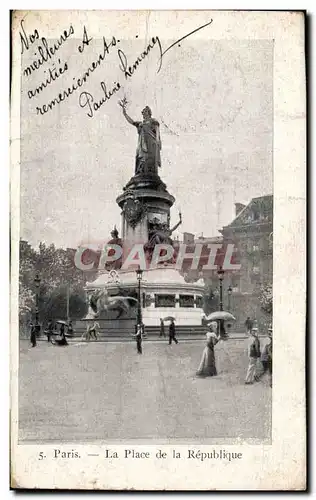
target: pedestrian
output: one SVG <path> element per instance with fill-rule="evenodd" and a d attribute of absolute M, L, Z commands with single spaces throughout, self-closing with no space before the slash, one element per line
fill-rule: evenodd
<path fill-rule="evenodd" d="M 207 322 L 205 313 L 202 314 L 201 322 L 202 326 L 206 326 L 207 328 Z"/>
<path fill-rule="evenodd" d="M 65 334 L 65 325 L 63 324 L 61 324 L 60 329 L 60 339 L 56 340 L 57 344 L 63 346 L 68 344 Z"/>
<path fill-rule="evenodd" d="M 271 388 L 272 386 L 272 327 L 269 327 L 268 332 L 268 341 L 265 346 L 261 355 L 261 359 L 260 360 L 262 364 L 263 369 L 260 375 L 261 376 L 256 377 L 257 381 L 258 380 L 262 377 L 267 373 L 268 373 L 269 377 L 269 384 Z"/>
<path fill-rule="evenodd" d="M 32 347 L 35 347 L 37 345 L 36 338 L 36 329 L 35 325 L 31 322 L 30 325 L 30 341 L 32 345 Z"/>
<path fill-rule="evenodd" d="M 171 319 L 169 327 L 169 345 L 171 345 L 172 341 L 173 340 L 177 345 L 178 343 L 178 341 L 175 336 L 176 331 L 175 326 L 174 319 Z"/>
<path fill-rule="evenodd" d="M 72 321 L 69 321 L 68 325 L 67 330 L 68 335 L 73 335 L 73 328 Z"/>
<path fill-rule="evenodd" d="M 84 335 L 86 336 L 86 340 L 89 341 L 94 338 L 94 340 L 98 341 L 97 340 L 98 338 L 98 334 L 97 332 L 100 327 L 99 323 L 96 321 L 94 321 L 94 323 L 92 325 L 88 323 L 86 335 L 84 333 L 82 337 L 83 339 Z"/>
<path fill-rule="evenodd" d="M 146 332 L 144 323 L 141 324 L 142 330 L 142 339 L 148 338 L 147 337 L 147 332 Z"/>
<path fill-rule="evenodd" d="M 220 339 L 220 334 L 217 334 L 217 322 L 212 322 L 208 327 L 209 331 L 206 334 L 206 346 L 203 351 L 201 361 L 196 375 L 200 377 L 215 376 L 217 375 L 215 360 L 214 348 Z"/>
<path fill-rule="evenodd" d="M 165 331 L 164 322 L 162 318 L 160 320 L 160 335 L 158 336 L 163 337 L 167 336 L 165 335 Z"/>
<path fill-rule="evenodd" d="M 98 338 L 98 332 L 100 328 L 100 324 L 96 321 L 95 320 L 91 331 L 91 338 L 92 336 L 92 332 L 94 336 L 94 338 L 97 342 Z"/>
<path fill-rule="evenodd" d="M 138 354 L 142 354 L 142 342 L 143 332 L 143 328 L 141 324 L 138 324 L 136 330 L 136 335 L 135 333 L 136 340 L 137 352 Z"/>
<path fill-rule="evenodd" d="M 248 355 L 249 363 L 245 381 L 245 384 L 250 385 L 248 384 L 253 384 L 256 374 L 256 370 L 257 362 L 261 355 L 260 350 L 260 342 L 258 338 L 258 332 L 257 328 L 252 328 L 250 335 L 250 338 L 248 344 Z"/>
<path fill-rule="evenodd" d="M 249 335 L 251 331 L 253 326 L 253 322 L 250 318 L 249 316 L 248 316 L 245 322 L 246 330 L 247 335 Z"/>
<path fill-rule="evenodd" d="M 51 340 L 53 333 L 53 324 L 52 320 L 49 320 L 47 327 L 46 333 L 47 335 L 47 341 L 50 342 L 51 342 Z"/>

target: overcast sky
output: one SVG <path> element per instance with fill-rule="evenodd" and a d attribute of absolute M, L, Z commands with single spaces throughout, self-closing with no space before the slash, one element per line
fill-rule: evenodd
<path fill-rule="evenodd" d="M 59 50 L 54 60 L 61 67 L 67 60 L 68 70 L 36 97 L 29 99 L 27 91 L 36 87 L 47 75 L 52 64 L 47 63 L 28 77 L 22 75 L 21 116 L 21 236 L 35 246 L 42 241 L 64 247 L 74 247 L 87 241 L 106 241 L 114 224 L 120 229 L 120 210 L 115 201 L 124 186 L 134 173 L 137 131 L 125 121 L 117 101 L 126 95 L 129 102 L 128 112 L 135 120 L 140 120 L 143 107 L 148 104 L 161 127 L 162 159 L 161 177 L 176 200 L 171 212 L 171 224 L 177 221 L 179 207 L 184 221 L 177 234 L 187 231 L 208 236 L 216 236 L 219 228 L 233 220 L 235 202 L 247 203 L 254 197 L 272 193 L 272 92 L 273 50 L 272 43 L 266 40 L 249 41 L 231 40 L 203 42 L 190 37 L 164 55 L 161 71 L 157 74 L 159 51 L 157 44 L 127 82 L 119 66 L 117 47 L 113 49 L 102 64 L 93 72 L 83 87 L 43 116 L 36 115 L 36 107 L 46 104 L 85 72 L 102 50 L 103 41 L 93 39 L 80 56 L 77 50 L 79 40 L 70 37 Z M 80 91 L 88 91 L 97 101 L 104 95 L 100 86 L 102 80 L 110 89 L 114 82 L 120 82 L 123 88 L 99 109 L 91 120 L 87 115 L 88 110 L 79 106 Z M 119 45 L 131 63 L 144 48 L 153 34 L 149 34 L 149 39 L 120 40 Z M 23 55 L 22 69 L 34 58 L 34 50 Z M 163 48 L 169 46 L 175 40 L 161 40 Z"/>

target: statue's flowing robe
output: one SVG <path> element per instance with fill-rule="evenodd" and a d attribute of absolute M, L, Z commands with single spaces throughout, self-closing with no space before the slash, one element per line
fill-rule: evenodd
<path fill-rule="evenodd" d="M 161 167 L 161 156 L 160 158 L 161 142 L 159 128 L 159 122 L 152 118 L 142 122 L 134 122 L 138 132 L 138 144 L 136 154 L 136 173 L 157 173 L 158 167 Z"/>

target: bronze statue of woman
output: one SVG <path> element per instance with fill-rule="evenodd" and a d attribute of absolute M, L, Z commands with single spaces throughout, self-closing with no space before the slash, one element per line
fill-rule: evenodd
<path fill-rule="evenodd" d="M 129 123 L 137 128 L 138 134 L 138 143 L 136 153 L 136 159 L 135 174 L 158 174 L 158 167 L 161 167 L 161 160 L 160 156 L 161 144 L 159 128 L 159 122 L 152 117 L 151 109 L 147 106 L 142 110 L 143 121 L 135 121 L 127 114 L 126 109 L 127 101 L 124 99 L 118 103 L 122 108 L 124 116 Z"/>
<path fill-rule="evenodd" d="M 180 211 L 179 213 L 179 219 L 178 223 L 171 228 L 168 227 L 168 224 L 156 225 L 156 228 L 153 229 L 150 235 L 148 243 L 146 245 L 146 250 L 153 250 L 156 244 L 168 244 L 173 246 L 173 241 L 171 237 L 173 232 L 182 224 L 182 216 Z"/>

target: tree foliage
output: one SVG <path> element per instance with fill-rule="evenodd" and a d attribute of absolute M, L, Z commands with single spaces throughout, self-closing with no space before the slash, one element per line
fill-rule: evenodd
<path fill-rule="evenodd" d="M 270 315 L 272 315 L 273 309 L 273 293 L 272 284 L 267 284 L 263 286 L 262 286 L 260 290 L 259 298 L 261 309 L 266 313 Z"/>
<path fill-rule="evenodd" d="M 39 274 L 41 281 L 38 291 L 39 301 L 39 318 L 41 322 L 45 322 L 50 319 L 66 319 L 67 313 L 67 294 L 69 289 L 69 311 L 71 319 L 81 318 L 86 312 L 87 307 L 84 289 L 86 282 L 94 280 L 96 276 L 96 271 L 85 273 L 76 267 L 74 261 L 75 253 L 74 249 L 66 249 L 56 248 L 53 244 L 47 245 L 44 243 L 40 243 L 38 249 L 32 248 L 30 244 L 24 240 L 20 240 L 19 298 L 19 306 L 20 322 L 24 323 L 30 320 L 35 311 L 36 301 L 36 287 L 34 281 L 37 272 Z"/>
<path fill-rule="evenodd" d="M 214 311 L 218 309 L 218 301 L 211 285 L 207 284 L 205 285 L 203 301 L 204 302 L 203 307 L 205 314 L 207 315 Z"/>

